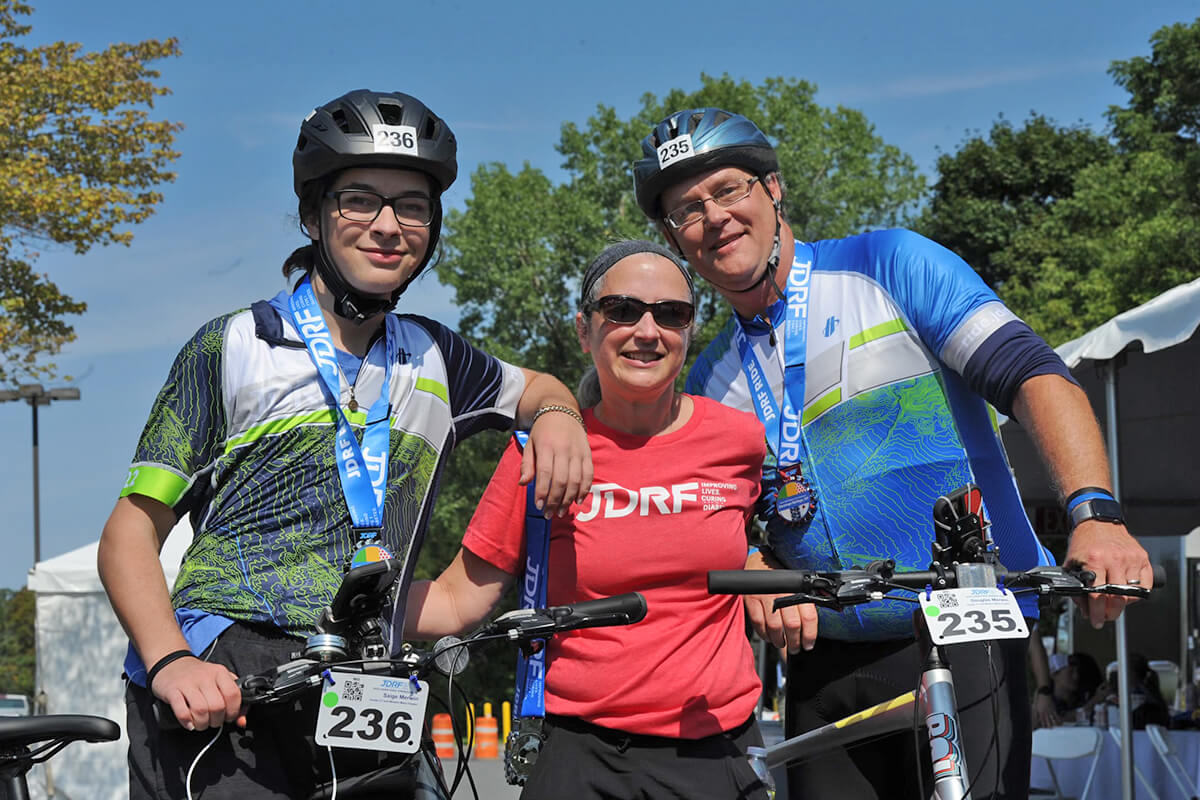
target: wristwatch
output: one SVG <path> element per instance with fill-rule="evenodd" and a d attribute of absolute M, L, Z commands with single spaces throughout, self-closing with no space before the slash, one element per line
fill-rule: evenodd
<path fill-rule="evenodd" d="M 1120 503 L 1110 497 L 1094 497 L 1079 503 L 1070 508 L 1069 514 L 1072 530 L 1084 521 L 1095 519 L 1106 522 L 1125 525 L 1125 521 Z"/>
<path fill-rule="evenodd" d="M 1044 685 L 1037 687 L 1036 692 L 1037 695 L 1049 696 L 1053 694 L 1053 690 L 1051 686 Z"/>

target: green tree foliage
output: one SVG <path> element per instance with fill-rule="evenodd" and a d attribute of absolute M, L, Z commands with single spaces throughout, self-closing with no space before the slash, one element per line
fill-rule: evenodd
<path fill-rule="evenodd" d="M 579 375 L 583 362 L 572 327 L 578 281 L 589 261 L 611 240 L 631 236 L 659 236 L 633 201 L 631 164 L 641 156 L 640 142 L 655 123 L 676 110 L 712 105 L 740 113 L 755 120 L 776 145 L 787 189 L 787 210 L 794 232 L 803 239 L 840 236 L 875 227 L 899 224 L 924 190 L 924 182 L 910 158 L 878 137 L 869 121 L 859 111 L 817 105 L 815 85 L 794 79 L 772 78 L 757 86 L 727 77 L 704 76 L 698 91 L 671 90 L 663 99 L 647 94 L 635 116 L 622 120 L 612 107 L 600 105 L 583 128 L 571 121 L 563 124 L 558 148 L 567 179 L 558 185 L 528 163 L 516 174 L 503 164 L 482 165 L 472 177 L 472 195 L 465 210 L 450 213 L 446 223 L 447 257 L 439 268 L 440 280 L 453 286 L 463 311 L 462 332 L 499 356 L 567 378 Z M 702 287 L 700 319 L 707 322 L 697 343 L 706 342 L 724 318 L 726 306 L 709 287 Z"/>
<path fill-rule="evenodd" d="M 125 227 L 145 220 L 163 198 L 153 187 L 175 176 L 165 168 L 178 154 L 171 149 L 179 124 L 148 119 L 155 98 L 170 91 L 153 83 L 160 75 L 146 63 L 179 54 L 176 39 L 112 45 L 103 51 L 85 52 L 79 43 L 61 42 L 30 48 L 18 43 L 32 28 L 20 21 L 34 9 L 16 0 L 0 0 L 0 166 L 0 329 L 0 383 L 53 375 L 55 365 L 47 361 L 75 336 L 67 317 L 85 312 L 86 304 L 62 293 L 48 277 L 34 272 L 35 247 L 46 245 L 67 246 L 81 254 L 95 245 L 128 244 L 133 236 Z"/>
<path fill-rule="evenodd" d="M 1102 139 L 1077 128 L 1057 128 L 1035 115 L 1020 132 L 998 122 L 989 141 L 969 139 L 956 154 L 939 159 L 939 182 L 920 228 L 953 248 L 989 277 L 1007 303 L 1053 344 L 1062 343 L 1200 273 L 1200 21 L 1161 28 L 1151 39 L 1151 56 L 1113 62 L 1108 72 L 1130 95 L 1127 104 L 1108 109 L 1109 137 Z"/>
<path fill-rule="evenodd" d="M 1059 127 L 1043 116 L 1034 114 L 1018 129 L 1003 117 L 994 123 L 986 139 L 980 136 L 970 138 L 953 154 L 942 154 L 937 161 L 938 176 L 931 198 L 916 225 L 924 234 L 959 253 L 992 287 L 1003 287 L 1011 277 L 1011 268 L 1006 257 L 1017 231 L 1042 222 L 1057 201 L 1074 195 L 1076 175 L 1086 167 L 1109 160 L 1117 150 L 1106 138 L 1082 126 Z"/>
<path fill-rule="evenodd" d="M 34 693 L 35 675 L 35 638 L 34 634 L 35 594 L 27 589 L 16 591 L 9 589 L 0 589 L 0 693 L 21 693 L 31 697 Z"/>

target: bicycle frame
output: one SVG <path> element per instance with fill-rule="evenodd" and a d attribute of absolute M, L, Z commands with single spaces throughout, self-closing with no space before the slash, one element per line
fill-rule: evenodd
<path fill-rule="evenodd" d="M 922 621 L 914 613 L 914 625 L 923 644 L 928 644 L 928 653 L 923 666 L 920 690 L 909 692 L 808 732 L 785 740 L 767 748 L 767 765 L 772 768 L 809 758 L 861 741 L 912 728 L 918 710 L 922 713 L 928 736 L 933 777 L 932 800 L 969 800 L 969 773 L 962 740 L 952 673 L 943 648 L 930 642 Z"/>

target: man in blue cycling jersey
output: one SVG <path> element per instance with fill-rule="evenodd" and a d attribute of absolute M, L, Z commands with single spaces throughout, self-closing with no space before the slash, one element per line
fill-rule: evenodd
<path fill-rule="evenodd" d="M 1074 523 L 1066 558 L 1095 571 L 1098 581 L 1153 583 L 1147 555 L 1125 528 L 1111 485 L 1102 438 L 1085 396 L 1053 350 L 1005 306 L 964 261 L 946 249 L 908 230 L 884 230 L 836 240 L 795 241 L 782 209 L 783 191 L 776 152 L 755 124 L 742 116 L 711 107 L 672 113 L 642 140 L 643 158 L 634 163 L 636 200 L 674 248 L 730 302 L 736 314 L 695 362 L 686 389 L 756 413 L 767 430 L 769 449 L 762 505 L 769 546 L 750 556 L 747 567 L 840 569 L 894 557 L 899 569 L 925 569 L 930 559 L 933 501 L 970 481 L 980 485 L 1002 561 L 1012 570 L 1045 564 L 1044 552 L 1025 517 L 988 404 L 1019 421 L 1030 432 Z M 920 668 L 908 605 L 890 600 L 841 613 L 801 606 L 771 612 L 772 596 L 746 598 L 754 626 L 775 645 L 789 647 L 786 717 L 789 734 L 801 733 L 916 687 Z M 1010 640 L 952 647 L 967 758 L 976 797 L 1026 797 L 1031 728 L 1024 667 L 1025 641 Z M 857 746 L 788 770 L 791 796 L 910 797 L 917 787 L 911 733 Z M 1084 609 L 1096 626 L 1121 614 L 1124 600 L 1094 597 Z M 1037 616 L 1031 599 L 1023 613 Z M 994 693 L 1002 713 L 991 713 Z"/>

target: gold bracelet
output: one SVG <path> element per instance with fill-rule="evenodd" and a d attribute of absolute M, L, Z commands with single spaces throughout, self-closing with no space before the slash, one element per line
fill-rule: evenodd
<path fill-rule="evenodd" d="M 573 408 L 563 405 L 554 404 L 544 406 L 538 409 L 535 413 L 531 421 L 530 428 L 532 429 L 534 423 L 544 414 L 550 412 L 559 412 L 567 414 L 576 420 L 586 431 L 586 426 L 582 415 Z"/>

